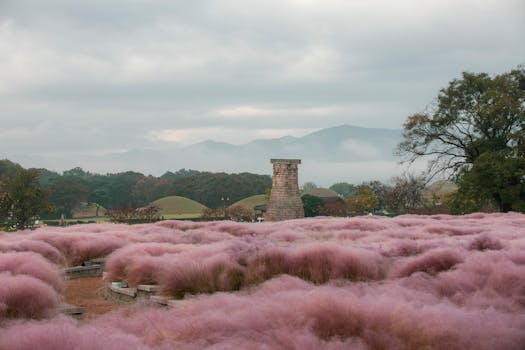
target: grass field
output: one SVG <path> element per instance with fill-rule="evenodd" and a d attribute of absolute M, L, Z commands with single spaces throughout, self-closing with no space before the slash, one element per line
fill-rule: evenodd
<path fill-rule="evenodd" d="M 187 218 L 190 216 L 198 217 L 206 207 L 203 205 L 193 200 L 184 197 L 176 196 L 168 196 L 155 201 L 152 204 L 161 208 L 160 214 L 166 218 Z"/>

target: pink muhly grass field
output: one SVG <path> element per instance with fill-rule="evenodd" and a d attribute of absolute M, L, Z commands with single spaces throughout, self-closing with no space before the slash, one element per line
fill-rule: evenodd
<path fill-rule="evenodd" d="M 477 214 L 462 216 L 425 216 L 409 215 L 397 217 L 318 218 L 259 224 L 224 222 L 187 222 L 169 221 L 137 226 L 99 224 L 40 230 L 30 233 L 0 236 L 0 250 L 17 258 L 24 255 L 29 267 L 19 270 L 5 263 L 4 273 L 0 273 L 0 316 L 4 320 L 0 332 L 0 349 L 92 349 L 102 347 L 110 349 L 146 349 L 413 349 L 525 349 L 525 215 L 515 213 Z M 33 268 L 46 258 L 53 262 L 53 255 L 36 245 L 32 254 L 30 244 L 19 249 L 14 246 L 22 241 L 46 242 L 62 253 L 69 265 L 91 257 L 106 256 L 106 281 L 123 280 L 131 284 L 158 283 L 163 293 L 179 299 L 172 308 L 160 308 L 144 303 L 77 324 L 62 316 L 36 322 L 22 319 L 47 317 L 56 301 L 57 293 L 46 273 L 37 274 Z M 27 288 L 15 287 L 37 283 L 44 289 L 29 296 Z M 23 302 L 27 297 L 40 303 L 26 309 Z"/>
<path fill-rule="evenodd" d="M 8 241 L 2 243 L 0 239 L 0 252 L 24 252 L 24 251 L 37 253 L 41 255 L 48 260 L 56 264 L 63 265 L 65 262 L 64 256 L 56 248 L 49 244 L 41 241 L 32 240 L 26 239 L 22 239 L 24 240 Z"/>
<path fill-rule="evenodd" d="M 52 287 L 59 293 L 62 291 L 64 278 L 63 273 L 57 266 L 51 263 L 40 255 L 32 252 L 14 252 L 10 253 L 0 253 L 0 273 L 9 272 L 14 275 L 27 275 L 38 279 Z"/>
<path fill-rule="evenodd" d="M 56 291 L 49 285 L 34 277 L 27 275 L 15 275 L 8 272 L 0 272 L 0 324 L 7 318 L 40 318 L 48 316 L 52 314 L 59 301 L 59 296 Z"/>

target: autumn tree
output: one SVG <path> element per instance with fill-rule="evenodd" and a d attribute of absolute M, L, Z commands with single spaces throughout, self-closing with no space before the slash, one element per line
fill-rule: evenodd
<path fill-rule="evenodd" d="M 50 210 L 51 208 L 47 201 L 47 193 L 41 186 L 38 180 L 38 171 L 21 169 L 14 175 L 0 180 L 0 221 L 6 222 L 8 226 L 17 229 L 23 229 L 34 226 L 35 217 L 41 210 Z"/>
<path fill-rule="evenodd" d="M 319 215 L 328 216 L 339 217 L 343 217 L 347 215 L 347 211 L 346 204 L 344 200 L 340 198 L 337 199 L 337 200 L 326 202 L 319 208 Z"/>
<path fill-rule="evenodd" d="M 385 205 L 387 209 L 399 214 L 408 212 L 414 209 L 420 208 L 425 205 L 423 196 L 426 186 L 426 179 L 424 175 L 404 174 L 404 175 L 395 177 L 393 180 L 393 185 L 387 193 L 385 199 Z"/>
<path fill-rule="evenodd" d="M 350 197 L 346 201 L 346 207 L 349 214 L 354 216 L 359 215 L 365 215 L 369 213 L 374 212 L 379 206 L 379 200 L 375 194 L 370 188 L 363 186 L 358 189 L 357 193 Z"/>
<path fill-rule="evenodd" d="M 429 160 L 429 172 L 431 176 L 442 173 L 455 178 L 459 186 L 458 195 L 479 202 L 490 201 L 501 211 L 516 210 L 521 207 L 521 194 L 525 173 L 519 165 L 514 171 L 506 171 L 522 163 L 525 156 L 525 91 L 521 90 L 519 82 L 525 78 L 525 69 L 522 67 L 493 77 L 485 73 L 463 73 L 462 78 L 451 81 L 448 86 L 440 91 L 435 102 L 426 113 L 415 114 L 409 117 L 404 125 L 403 139 L 397 150 L 411 162 L 422 158 Z M 497 177 L 483 178 L 488 173 L 499 173 Z M 478 191 L 483 186 L 491 190 Z"/>

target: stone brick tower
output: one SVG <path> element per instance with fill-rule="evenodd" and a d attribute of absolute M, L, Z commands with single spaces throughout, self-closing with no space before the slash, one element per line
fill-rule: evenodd
<path fill-rule="evenodd" d="M 270 159 L 273 166 L 273 171 L 272 190 L 267 211 L 264 218 L 268 221 L 276 221 L 300 218 L 304 217 L 303 205 L 300 197 L 298 183 L 298 165 L 302 161 L 299 159 Z"/>

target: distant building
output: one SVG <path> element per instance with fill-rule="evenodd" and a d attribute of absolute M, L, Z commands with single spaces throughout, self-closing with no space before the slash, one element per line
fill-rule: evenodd
<path fill-rule="evenodd" d="M 341 195 L 334 191 L 329 189 L 323 188 L 316 188 L 311 190 L 303 191 L 300 196 L 305 195 L 309 195 L 321 198 L 322 199 L 324 203 L 334 203 L 339 201 L 342 200 Z"/>

